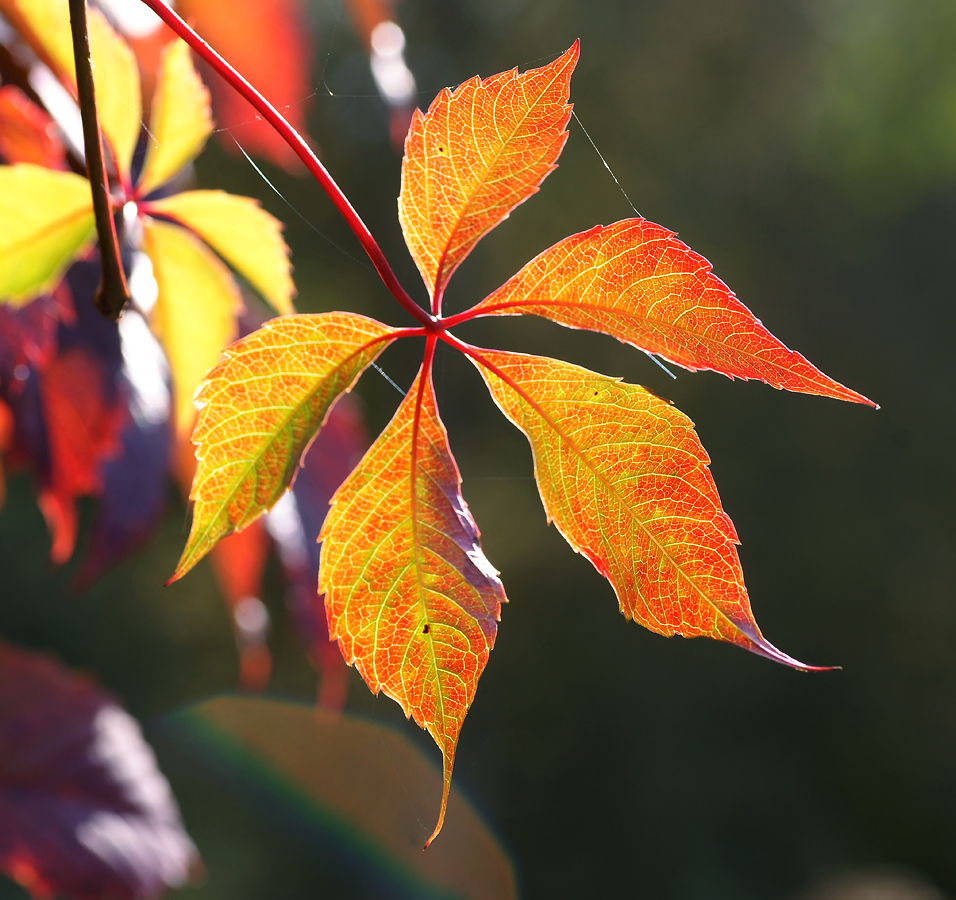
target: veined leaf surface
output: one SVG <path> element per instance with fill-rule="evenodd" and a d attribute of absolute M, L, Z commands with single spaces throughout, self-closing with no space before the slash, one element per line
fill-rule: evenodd
<path fill-rule="evenodd" d="M 600 331 L 694 371 L 707 368 L 732 377 L 761 380 L 775 387 L 875 405 L 863 396 L 830 379 L 801 356 L 780 343 L 712 272 L 710 263 L 677 239 L 670 231 L 641 219 L 629 219 L 574 235 L 547 249 L 475 308 L 483 313 L 499 315 L 534 314 L 570 327 Z"/>
<path fill-rule="evenodd" d="M 87 14 L 98 116 L 101 128 L 115 156 L 118 167 L 124 173 L 128 173 L 140 128 L 142 115 L 139 71 L 133 53 L 98 10 L 90 9 Z M 76 82 L 68 0 L 0 0 L 0 11 L 13 25 L 43 60 L 75 91 Z"/>
<path fill-rule="evenodd" d="M 0 301 L 21 305 L 54 286 L 73 257 L 94 235 L 94 219 L 89 181 L 81 176 L 29 164 L 0 167 Z"/>
<path fill-rule="evenodd" d="M 347 663 L 354 664 L 374 692 L 384 691 L 433 736 L 444 757 L 444 787 L 438 824 L 429 842 L 438 834 L 444 817 L 459 732 L 495 638 L 504 592 L 496 572 L 480 549 L 477 527 L 460 492 L 460 477 L 439 418 L 428 367 L 424 367 L 394 417 L 334 497 L 320 536 L 322 547 L 318 589 L 325 592 L 330 636 L 337 640 Z"/>
<path fill-rule="evenodd" d="M 192 439 L 196 446 L 197 468 L 190 496 L 194 503 L 191 533 L 173 579 L 181 577 L 225 535 L 244 528 L 278 501 L 294 479 L 302 457 L 336 399 L 351 387 L 362 372 L 390 342 L 392 329 L 371 319 L 348 313 L 313 314 L 276 318 L 229 348 L 223 361 L 210 372 L 195 397 L 201 409 Z"/>
<path fill-rule="evenodd" d="M 149 204 L 151 210 L 169 216 L 194 231 L 254 286 L 277 311 L 284 314 L 293 313 L 292 298 L 295 294 L 288 248 L 282 236 L 282 223 L 263 209 L 256 200 L 215 190 L 197 190 L 180 193 Z"/>
<path fill-rule="evenodd" d="M 169 42 L 164 49 L 157 86 L 153 99 L 147 152 L 138 188 L 144 195 L 168 181 L 199 153 L 213 128 L 208 90 L 193 66 L 189 46 L 179 39 Z"/>
<path fill-rule="evenodd" d="M 416 110 L 406 139 L 399 204 L 399 217 L 407 245 L 432 296 L 440 298 L 449 277 L 483 235 L 508 216 L 515 207 L 534 193 L 553 168 L 566 140 L 571 107 L 567 104 L 570 78 L 579 54 L 578 42 L 551 64 L 519 75 L 516 69 L 481 81 L 476 76 L 451 93 L 447 88 L 438 94 L 425 116 Z"/>
<path fill-rule="evenodd" d="M 779 651 L 764 639 L 753 618 L 736 550 L 737 536 L 729 516 L 723 511 L 707 464 L 709 460 L 686 416 L 648 391 L 558 360 L 521 354 L 482 350 L 476 364 L 499 408 L 530 439 L 539 491 L 548 516 L 575 550 L 585 556 L 612 583 L 624 615 L 663 635 L 706 636 L 733 643 L 770 658 L 802 669 L 807 667 Z"/>
<path fill-rule="evenodd" d="M 177 428 L 182 431 L 191 425 L 195 414 L 193 399 L 196 389 L 206 374 L 219 360 L 225 347 L 236 335 L 236 316 L 242 306 L 239 291 L 229 271 L 211 251 L 186 229 L 146 218 L 144 222 L 144 249 L 150 258 L 159 290 L 151 318 L 151 327 L 165 349 L 172 374 Z"/>

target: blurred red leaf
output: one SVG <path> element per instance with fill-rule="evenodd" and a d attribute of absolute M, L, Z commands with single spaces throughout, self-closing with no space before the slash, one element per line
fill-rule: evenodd
<path fill-rule="evenodd" d="M 57 563 L 64 563 L 71 555 L 75 544 L 76 524 L 75 500 L 80 496 L 98 492 L 102 483 L 102 464 L 119 451 L 119 435 L 126 412 L 116 399 L 108 397 L 108 374 L 103 363 L 86 350 L 74 346 L 52 360 L 41 376 L 40 388 L 49 449 L 49 473 L 39 492 L 39 502 L 52 536 L 51 559 Z"/>
<path fill-rule="evenodd" d="M 62 894 L 78 900 L 109 898 L 150 898 L 185 882 L 200 864 L 196 850 L 182 827 L 176 803 L 136 722 L 88 678 L 71 673 L 46 657 L 0 644 L 0 868 L 38 898 Z"/>
<path fill-rule="evenodd" d="M 268 4 L 255 0 L 179 0 L 178 10 L 214 48 L 263 93 L 302 135 L 306 133 L 305 113 L 308 99 L 313 91 L 309 76 L 309 30 L 302 3 L 297 0 L 274 0 Z M 233 131 L 245 150 L 259 154 L 288 169 L 297 170 L 300 162 L 293 152 L 271 127 L 264 122 L 250 105 L 216 76 L 208 79 L 213 96 L 215 114 L 220 128 Z M 224 146 L 235 153 L 235 145 L 227 134 L 222 134 Z"/>
<path fill-rule="evenodd" d="M 8 163 L 30 163 L 56 169 L 66 169 L 65 151 L 49 115 L 38 107 L 16 86 L 6 85 L 0 88 L 0 156 Z"/>

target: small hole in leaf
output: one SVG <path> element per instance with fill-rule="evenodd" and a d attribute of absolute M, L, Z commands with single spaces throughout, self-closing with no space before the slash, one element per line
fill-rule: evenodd
<path fill-rule="evenodd" d="M 444 146 L 439 146 L 437 149 L 439 154 L 444 154 L 445 150 Z"/>
<path fill-rule="evenodd" d="M 423 628 L 423 634 L 428 634 L 430 631 L 430 626 L 426 623 Z"/>

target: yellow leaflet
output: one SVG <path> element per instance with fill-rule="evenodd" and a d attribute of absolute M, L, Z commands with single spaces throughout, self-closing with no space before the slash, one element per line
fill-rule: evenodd
<path fill-rule="evenodd" d="M 120 171 L 128 173 L 139 132 L 142 111 L 139 73 L 134 55 L 126 43 L 115 32 L 100 12 L 90 8 L 88 17 L 96 96 L 100 125 L 112 149 Z M 75 68 L 70 23 L 68 0 L 0 0 L 0 10 L 44 61 L 75 90 Z"/>
<path fill-rule="evenodd" d="M 152 107 L 148 148 L 139 187 L 144 195 L 167 181 L 199 154 L 213 127 L 210 110 L 209 93 L 192 64 L 189 47 L 182 40 L 172 40 L 164 51 Z"/>
<path fill-rule="evenodd" d="M 72 173 L 55 171 L 27 163 L 10 167 L 0 166 L 0 300 L 20 305 L 54 286 L 73 257 L 93 237 L 94 221 L 90 188 L 86 179 Z"/>
<path fill-rule="evenodd" d="M 275 504 L 292 483 L 303 456 L 336 399 L 351 388 L 357 378 L 391 341 L 391 329 L 379 322 L 348 313 L 276 317 L 229 348 L 220 364 L 209 372 L 195 397 L 201 412 L 191 439 L 196 447 L 197 468 L 190 495 L 194 503 L 190 535 L 173 579 L 181 577 L 225 535 L 242 530 Z"/>
<path fill-rule="evenodd" d="M 153 209 L 173 218 L 194 231 L 256 288 L 275 309 L 284 314 L 293 313 L 292 298 L 296 292 L 290 273 L 289 250 L 281 235 L 282 223 L 261 208 L 256 200 L 219 191 L 204 190 L 180 193 L 152 204 Z"/>
<path fill-rule="evenodd" d="M 151 259 L 159 291 L 150 324 L 166 351 L 173 377 L 177 429 L 181 432 L 191 426 L 195 412 L 192 400 L 196 389 L 207 373 L 219 360 L 223 349 L 236 335 L 236 316 L 241 307 L 241 299 L 236 284 L 226 267 L 194 236 L 180 227 L 145 219 L 144 224 L 144 249 Z"/>

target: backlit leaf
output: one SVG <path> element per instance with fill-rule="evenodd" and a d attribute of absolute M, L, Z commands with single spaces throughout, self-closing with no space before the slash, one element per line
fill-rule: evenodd
<path fill-rule="evenodd" d="M 238 289 L 228 269 L 194 235 L 182 228 L 146 218 L 144 222 L 144 249 L 151 259 L 159 293 L 151 318 L 151 326 L 166 351 L 173 379 L 175 416 L 178 430 L 189 428 L 196 412 L 192 402 L 196 389 L 208 371 L 219 361 L 224 347 L 234 338 L 236 331 L 236 316 L 242 304 Z"/>
<path fill-rule="evenodd" d="M 764 640 L 753 618 L 735 545 L 739 542 L 732 522 L 723 510 L 707 464 L 709 460 L 687 416 L 645 390 L 558 360 L 526 355 L 482 350 L 478 367 L 500 409 L 528 437 L 533 450 L 536 478 L 546 513 L 575 550 L 589 559 L 614 587 L 623 614 L 662 635 L 705 636 L 733 643 L 775 660 L 806 669 Z"/>
<path fill-rule="evenodd" d="M 424 368 L 389 424 L 335 495 L 320 536 L 323 542 L 318 589 L 325 592 L 331 637 L 337 640 L 345 660 L 356 667 L 374 692 L 384 691 L 433 736 L 444 757 L 444 787 L 438 824 L 430 840 L 440 831 L 444 817 L 459 732 L 495 638 L 504 592 L 496 572 L 480 549 L 477 527 L 460 492 L 460 478 L 437 409 L 430 376 Z"/>
<path fill-rule="evenodd" d="M 141 125 L 141 102 L 139 72 L 133 53 L 128 46 L 116 33 L 98 10 L 89 9 L 88 20 L 91 54 L 99 123 L 122 173 L 128 173 Z M 0 12 L 8 19 L 43 60 L 75 90 L 75 67 L 71 33 L 68 0 L 0 0 Z"/>
<path fill-rule="evenodd" d="M 289 259 L 289 249 L 282 237 L 282 223 L 260 207 L 257 200 L 214 190 L 199 190 L 180 193 L 149 204 L 149 209 L 172 218 L 194 231 L 254 286 L 277 311 L 284 314 L 293 313 L 292 298 L 295 294 Z"/>
<path fill-rule="evenodd" d="M 200 152 L 213 127 L 209 103 L 209 93 L 193 66 L 189 46 L 182 41 L 174 39 L 165 46 L 160 66 L 160 73 L 152 105 L 147 152 L 138 188 L 145 195 L 163 184 L 175 175 Z"/>
<path fill-rule="evenodd" d="M 551 64 L 519 75 L 515 69 L 481 81 L 475 76 L 452 93 L 446 89 L 438 94 L 425 116 L 415 111 L 406 141 L 399 204 L 399 217 L 407 245 L 431 294 L 440 298 L 449 277 L 480 238 L 535 192 L 553 168 L 567 138 L 566 126 L 572 110 L 567 103 L 571 73 L 579 57 L 578 42 Z"/>
<path fill-rule="evenodd" d="M 176 8 L 183 17 L 192 23 L 197 31 L 280 110 L 300 134 L 307 135 L 305 116 L 314 87 L 308 71 L 311 54 L 309 20 L 301 0 L 212 0 L 178 0 Z M 298 158 L 285 142 L 240 95 L 215 75 L 210 81 L 217 120 L 223 130 L 220 135 L 224 147 L 236 153 L 236 140 L 249 152 L 263 154 L 275 163 L 297 171 L 300 166 Z"/>
<path fill-rule="evenodd" d="M 173 579 L 181 577 L 224 535 L 243 528 L 276 503 L 292 482 L 301 458 L 336 398 L 350 388 L 361 373 L 391 341 L 391 329 L 373 320 L 344 312 L 318 315 L 299 315 L 274 319 L 229 348 L 222 363 L 209 373 L 196 398 L 201 410 L 193 436 L 198 464 L 191 494 L 194 503 L 192 529 Z"/>
<path fill-rule="evenodd" d="M 761 380 L 775 387 L 876 405 L 827 377 L 802 356 L 781 344 L 711 271 L 710 263 L 658 225 L 635 218 L 570 236 L 544 252 L 475 308 L 488 315 L 535 314 L 571 327 L 600 331 L 694 371 L 707 368 L 732 377 Z"/>
<path fill-rule="evenodd" d="M 50 116 L 33 102 L 16 85 L 5 85 L 0 88 L 0 159 L 7 163 L 29 163 L 53 169 L 66 169 L 65 150 Z"/>
<path fill-rule="evenodd" d="M 55 285 L 73 256 L 94 236 L 94 222 L 90 186 L 85 178 L 69 172 L 54 171 L 40 166 L 22 164 L 14 166 L 0 166 L 0 300 L 20 305 Z"/>

